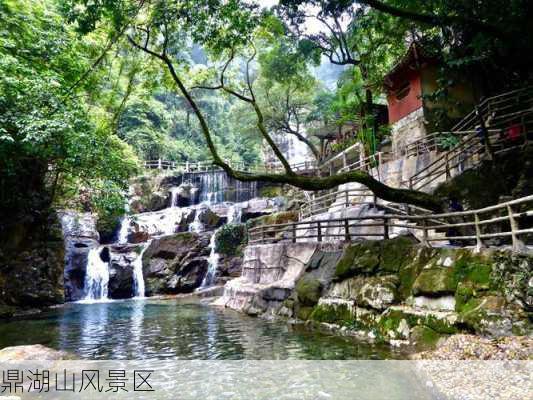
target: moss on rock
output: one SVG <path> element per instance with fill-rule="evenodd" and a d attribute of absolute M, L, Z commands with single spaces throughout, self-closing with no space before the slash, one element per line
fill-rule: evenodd
<path fill-rule="evenodd" d="M 336 267 L 334 280 L 341 280 L 352 277 L 359 274 L 371 274 L 375 272 L 380 262 L 379 256 L 380 254 L 380 246 L 379 242 L 368 241 L 352 245 L 346 248 Z"/>
<path fill-rule="evenodd" d="M 413 327 L 411 331 L 410 338 L 411 342 L 416 345 L 417 348 L 421 350 L 427 350 L 435 348 L 436 344 L 442 336 L 442 335 L 430 328 L 422 325 Z"/>
<path fill-rule="evenodd" d="M 246 226 L 243 224 L 226 224 L 217 230 L 215 238 L 215 247 L 217 252 L 223 255 L 230 256 L 234 256 L 239 254 L 239 248 L 242 252 L 242 247 L 247 241 L 247 237 Z"/>
<path fill-rule="evenodd" d="M 414 282 L 412 291 L 414 295 L 427 295 L 432 296 L 449 294 L 453 294 L 455 291 L 457 286 L 457 282 L 454 278 L 453 273 L 453 269 L 445 267 L 435 267 L 422 270 Z"/>
<path fill-rule="evenodd" d="M 307 306 L 313 306 L 317 304 L 321 294 L 322 288 L 321 282 L 317 279 L 310 276 L 303 276 L 297 283 L 295 288 L 298 300 L 302 305 Z"/>
<path fill-rule="evenodd" d="M 315 306 L 312 312 L 308 318 L 312 320 L 318 322 L 332 323 L 333 324 L 346 325 L 352 323 L 355 319 L 355 318 L 352 312 L 352 307 L 347 303 L 322 303 Z"/>
<path fill-rule="evenodd" d="M 380 270 L 388 272 L 397 272 L 406 264 L 412 261 L 414 250 L 414 245 L 418 242 L 412 237 L 401 236 L 390 240 L 385 240 L 381 242 L 381 247 L 380 252 L 381 256 L 380 265 Z"/>

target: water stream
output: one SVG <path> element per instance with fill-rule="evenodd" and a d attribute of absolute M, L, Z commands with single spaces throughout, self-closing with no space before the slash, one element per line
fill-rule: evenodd
<path fill-rule="evenodd" d="M 109 277 L 108 262 L 102 261 L 101 254 L 104 248 L 103 246 L 99 246 L 89 251 L 84 286 L 84 297 L 83 301 L 89 301 L 104 300 L 108 298 L 108 289 Z"/>
<path fill-rule="evenodd" d="M 219 261 L 220 257 L 217 251 L 216 246 L 216 238 L 217 234 L 222 227 L 215 230 L 211 237 L 209 246 L 210 248 L 210 254 L 208 260 L 208 269 L 206 274 L 199 288 L 200 289 L 206 288 L 210 286 L 214 283 L 217 274 Z M 233 204 L 228 208 L 227 215 L 227 224 L 236 224 L 241 222 L 242 216 L 242 207 L 238 204 Z"/>

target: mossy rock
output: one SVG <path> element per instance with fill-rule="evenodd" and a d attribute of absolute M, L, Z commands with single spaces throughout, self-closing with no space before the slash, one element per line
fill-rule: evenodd
<path fill-rule="evenodd" d="M 242 246 L 246 244 L 247 238 L 246 226 L 243 224 L 227 224 L 216 230 L 215 243 L 215 247 L 217 252 L 223 255 L 230 256 L 234 256 L 239 254 L 239 248 L 242 252 Z"/>
<path fill-rule="evenodd" d="M 284 195 L 283 187 L 281 186 L 263 186 L 259 191 L 259 196 L 261 197 L 268 198 L 272 198 L 279 197 Z"/>
<path fill-rule="evenodd" d="M 412 313 L 399 309 L 389 309 L 383 313 L 378 323 L 379 329 L 382 334 L 387 337 L 387 331 L 394 331 L 405 330 L 405 325 L 402 330 L 399 323 L 403 320 L 405 320 L 410 328 L 417 326 L 425 326 L 440 334 L 449 334 L 456 333 L 457 329 L 454 322 L 452 322 L 445 318 L 438 318 L 434 315 L 430 313 L 423 315 Z"/>
<path fill-rule="evenodd" d="M 427 295 L 432 296 L 450 294 L 454 294 L 457 287 L 457 282 L 454 278 L 453 273 L 454 272 L 452 268 L 442 267 L 435 267 L 422 270 L 414 282 L 412 291 L 414 295 Z"/>
<path fill-rule="evenodd" d="M 248 229 L 266 225 L 281 224 L 298 221 L 299 215 L 299 211 L 287 211 L 285 212 L 280 212 L 255 218 L 248 220 L 246 224 Z"/>
<path fill-rule="evenodd" d="M 396 238 L 382 241 L 380 251 L 381 255 L 380 266 L 380 270 L 388 272 L 397 272 L 406 264 L 412 261 L 414 252 L 416 251 L 414 247 L 417 243 L 415 238 L 408 236 L 401 236 Z"/>
<path fill-rule="evenodd" d="M 301 320 L 305 321 L 309 319 L 314 309 L 314 308 L 309 306 L 306 306 L 302 307 L 297 307 L 296 310 L 296 317 Z"/>
<path fill-rule="evenodd" d="M 420 350 L 427 350 L 434 349 L 437 343 L 442 336 L 442 335 L 430 328 L 422 325 L 413 327 L 411 331 L 410 338 L 411 342 Z"/>
<path fill-rule="evenodd" d="M 394 339 L 407 339 L 409 336 L 410 326 L 408 316 L 401 311 L 397 310 L 389 310 L 383 313 L 377 322 L 377 326 L 378 332 L 383 338 Z"/>
<path fill-rule="evenodd" d="M 382 310 L 393 304 L 397 301 L 398 297 L 397 287 L 398 283 L 398 278 L 393 275 L 388 275 L 386 276 L 380 276 L 365 278 L 356 296 L 356 301 L 357 305 L 374 309 Z"/>
<path fill-rule="evenodd" d="M 492 267 L 492 262 L 489 258 L 481 256 L 473 256 L 470 252 L 460 251 L 459 257 L 456 260 L 453 265 L 453 274 L 452 278 L 456 283 L 463 282 L 469 282 L 474 290 L 488 290 L 494 286 L 491 281 Z"/>
<path fill-rule="evenodd" d="M 315 306 L 309 318 L 310 319 L 317 322 L 334 323 L 332 324 L 346 325 L 352 323 L 355 318 L 353 314 L 349 305 L 345 303 L 323 303 Z"/>
<path fill-rule="evenodd" d="M 455 311 L 459 312 L 463 311 L 463 308 L 467 303 L 474 295 L 474 289 L 470 282 L 460 282 L 457 287 L 455 294 Z"/>
<path fill-rule="evenodd" d="M 418 247 L 415 254 L 414 252 L 410 261 L 402 265 L 398 273 L 399 279 L 399 284 L 398 291 L 400 300 L 406 300 L 411 294 L 414 283 L 418 275 L 423 268 L 435 255 L 435 250 L 428 248 L 424 248 Z"/>
<path fill-rule="evenodd" d="M 361 274 L 371 274 L 375 272 L 379 266 L 380 244 L 378 241 L 366 241 L 347 247 L 344 252 L 336 267 L 334 279 L 337 281 L 352 277 Z"/>
<path fill-rule="evenodd" d="M 322 287 L 322 283 L 317 279 L 310 276 L 303 276 L 297 283 L 295 288 L 298 300 L 302 305 L 307 306 L 313 306 L 318 303 L 318 301 L 321 295 Z"/>

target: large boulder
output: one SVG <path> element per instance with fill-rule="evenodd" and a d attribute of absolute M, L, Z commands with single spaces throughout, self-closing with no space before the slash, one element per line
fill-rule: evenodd
<path fill-rule="evenodd" d="M 109 283 L 108 285 L 109 297 L 117 299 L 133 297 L 134 291 L 133 287 L 134 281 L 133 275 L 134 263 L 140 256 L 144 245 L 115 245 L 109 247 Z"/>
<path fill-rule="evenodd" d="M 204 206 L 197 209 L 196 212 L 197 214 L 196 219 L 201 223 L 205 230 L 211 230 L 215 228 L 219 225 L 220 221 L 220 217 L 215 213 L 208 207 Z"/>
<path fill-rule="evenodd" d="M 147 294 L 151 295 L 160 293 L 173 294 L 190 292 L 199 287 L 207 271 L 209 250 L 209 235 L 201 235 L 190 232 L 185 232 L 153 239 L 143 254 L 143 271 L 145 278 Z"/>
<path fill-rule="evenodd" d="M 39 344 L 33 345 L 26 345 L 7 347 L 0 350 L 0 362 L 29 361 L 27 360 L 46 361 L 50 361 L 74 359 L 74 357 L 65 352 L 52 349 Z"/>

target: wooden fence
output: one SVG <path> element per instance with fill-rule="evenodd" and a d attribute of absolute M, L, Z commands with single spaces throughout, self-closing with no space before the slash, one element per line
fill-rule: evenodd
<path fill-rule="evenodd" d="M 150 160 L 144 161 L 144 168 L 148 169 L 169 170 L 174 170 L 186 173 L 197 173 L 213 171 L 221 171 L 223 169 L 209 161 L 201 162 L 178 162 L 159 159 L 160 160 Z M 233 163 L 232 167 L 240 171 L 262 173 L 280 173 L 284 171 L 282 164 L 267 164 L 260 166 L 252 166 L 241 163 Z M 317 163 L 313 161 L 306 161 L 300 163 L 290 164 L 291 168 L 294 172 L 305 173 L 314 173 L 317 168 Z"/>
<path fill-rule="evenodd" d="M 368 215 L 357 217 L 326 219 L 260 226 L 248 230 L 249 244 L 264 244 L 288 241 L 294 242 L 350 241 L 360 238 L 388 239 L 392 229 L 406 229 L 416 234 L 424 245 L 429 246 L 435 242 L 456 242 L 462 245 L 471 244 L 480 249 L 492 240 L 495 245 L 511 244 L 513 249 L 518 252 L 526 249 L 524 242 L 530 242 L 528 235 L 533 234 L 531 218 L 533 214 L 533 195 L 476 210 L 436 214 L 416 215 L 400 214 Z M 374 231 L 360 232 L 360 228 L 370 228 Z"/>

